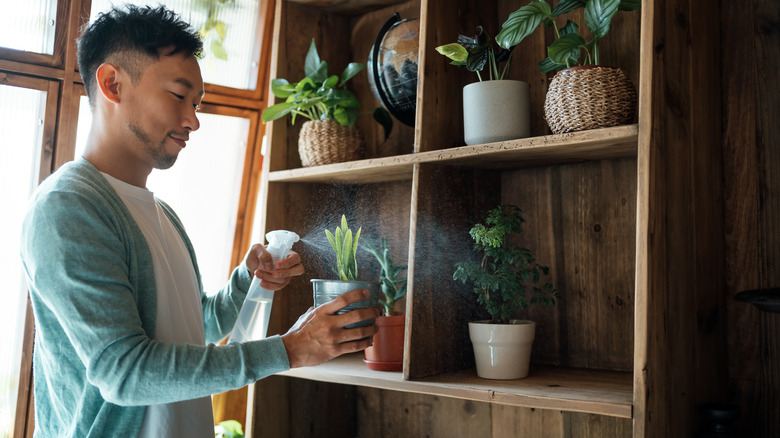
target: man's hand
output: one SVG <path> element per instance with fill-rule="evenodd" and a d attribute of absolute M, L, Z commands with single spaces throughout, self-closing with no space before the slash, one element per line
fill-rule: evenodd
<path fill-rule="evenodd" d="M 245 257 L 244 263 L 249 271 L 253 276 L 261 279 L 260 286 L 267 290 L 278 290 L 287 285 L 290 281 L 291 277 L 298 276 L 304 273 L 304 268 L 302 264 L 300 255 L 294 251 L 290 251 L 286 258 L 279 260 L 274 266 L 271 254 L 260 244 L 254 244 Z"/>
<path fill-rule="evenodd" d="M 378 309 L 358 309 L 342 314 L 335 313 L 348 305 L 362 300 L 369 296 L 369 290 L 359 289 L 347 293 L 317 308 L 312 307 L 298 319 L 295 324 L 282 338 L 287 351 L 291 368 L 317 365 L 343 354 L 360 351 L 371 345 L 373 336 L 377 330 L 375 325 L 345 329 L 345 326 L 365 320 L 378 318 L 379 314 Z"/>

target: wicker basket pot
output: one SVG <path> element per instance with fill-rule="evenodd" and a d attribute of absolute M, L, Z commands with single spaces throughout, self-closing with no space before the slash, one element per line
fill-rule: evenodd
<path fill-rule="evenodd" d="M 628 76 L 621 69 L 599 66 L 578 66 L 559 71 L 552 79 L 545 100 L 545 118 L 553 133 L 558 134 L 562 133 L 615 126 L 632 122 L 636 113 L 637 94 Z"/>
<path fill-rule="evenodd" d="M 363 140 L 357 128 L 341 125 L 337 121 L 329 120 L 311 120 L 304 123 L 300 132 L 298 140 L 298 147 L 301 163 L 305 167 L 356 160 L 363 158 Z"/>

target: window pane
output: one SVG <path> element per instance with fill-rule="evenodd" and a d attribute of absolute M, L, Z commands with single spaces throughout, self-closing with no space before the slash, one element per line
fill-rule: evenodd
<path fill-rule="evenodd" d="M 257 34 L 261 0 L 129 0 L 92 0 L 90 22 L 94 20 L 100 12 L 110 9 L 112 5 L 121 5 L 125 3 L 155 6 L 162 4 L 175 11 L 195 28 L 200 30 L 204 41 L 204 56 L 200 61 L 204 81 L 208 83 L 241 89 L 255 90 L 256 86 L 260 53 L 260 39 Z"/>
<path fill-rule="evenodd" d="M 0 219 L 0 271 L 0 329 L 5 339 L 0 345 L 0 429 L 8 435 L 12 431 L 18 390 L 23 337 L 27 300 L 27 293 L 20 256 L 20 244 L 21 226 L 29 198 L 38 181 L 38 163 L 43 131 L 43 118 L 47 92 L 4 85 L 0 85 L 0 130 L 6 139 L 6 147 L 0 148 L 0 185 L 4 207 Z"/>
<path fill-rule="evenodd" d="M 246 147 L 251 122 L 245 118 L 200 113 L 198 117 L 201 123 L 200 129 L 192 134 L 185 150 L 181 152 L 175 165 L 170 169 L 152 171 L 146 186 L 174 209 L 182 221 L 195 248 L 205 289 L 209 293 L 213 293 L 223 286 L 229 275 Z M 76 152 L 76 156 L 82 155 L 91 120 L 87 97 L 82 97 L 80 105 Z"/>
<path fill-rule="evenodd" d="M 48 54 L 53 54 L 55 27 L 56 22 L 57 0 L 28 0 L 22 1 L 0 0 L 0 4 L 4 11 L 0 16 L 0 46 L 13 49 Z"/>

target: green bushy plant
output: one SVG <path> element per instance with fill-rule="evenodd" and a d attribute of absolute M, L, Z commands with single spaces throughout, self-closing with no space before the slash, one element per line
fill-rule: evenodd
<path fill-rule="evenodd" d="M 549 268 L 535 262 L 530 250 L 515 245 L 507 240 L 510 235 L 522 232 L 523 219 L 519 208 L 512 205 L 501 205 L 489 212 L 484 224 L 475 224 L 470 231 L 470 235 L 474 241 L 474 251 L 481 257 L 481 261 L 468 261 L 456 263 L 453 279 L 472 284 L 479 304 L 483 306 L 490 316 L 492 323 L 508 323 L 519 310 L 535 304 L 553 305 L 557 298 L 557 292 L 549 282 L 539 287 L 542 275 L 549 274 Z"/>
<path fill-rule="evenodd" d="M 346 83 L 365 68 L 365 64 L 351 62 L 339 76 L 329 73 L 327 62 L 320 59 L 313 39 L 305 59 L 304 68 L 306 76 L 298 82 L 292 82 L 279 78 L 271 80 L 271 91 L 277 97 L 286 100 L 265 109 L 262 114 L 262 121 L 267 122 L 279 119 L 289 114 L 294 125 L 297 115 L 312 120 L 332 119 L 345 126 L 353 126 L 359 114 L 358 110 L 363 107 L 354 94 L 346 88 Z M 371 111 L 375 120 L 383 126 L 386 139 L 391 132 L 393 123 L 388 112 L 381 107 Z"/>

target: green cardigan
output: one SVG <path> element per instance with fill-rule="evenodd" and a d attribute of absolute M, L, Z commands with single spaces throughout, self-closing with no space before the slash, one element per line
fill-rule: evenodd
<path fill-rule="evenodd" d="M 250 343 L 200 346 L 162 343 L 154 340 L 156 315 L 156 290 L 151 254 L 142 233 L 116 192 L 94 166 L 83 158 L 65 165 L 42 183 L 33 198 L 23 225 L 21 253 L 27 277 L 36 326 L 34 352 L 35 436 L 55 437 L 135 437 L 140 430 L 146 406 L 201 397 L 241 387 L 289 367 L 286 351 L 279 335 Z M 228 284 L 213 297 L 201 292 L 207 342 L 217 342 L 229 333 L 236 319 L 251 280 L 248 269 L 240 265 L 232 273 Z M 160 202 L 189 249 L 196 272 L 200 278 L 193 248 L 178 218 L 168 206 Z"/>

